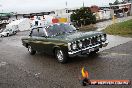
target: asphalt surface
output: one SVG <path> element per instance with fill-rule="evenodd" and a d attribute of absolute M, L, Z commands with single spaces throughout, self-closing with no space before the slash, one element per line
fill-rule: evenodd
<path fill-rule="evenodd" d="M 80 72 L 82 67 L 84 67 L 88 70 L 90 79 L 128 79 L 132 81 L 132 41 L 130 41 L 126 43 L 120 45 L 100 52 L 96 55 L 83 56 L 79 57 L 70 58 L 68 63 L 66 64 L 62 64 L 58 63 L 56 59 L 52 56 L 41 53 L 39 53 L 33 56 L 29 55 L 29 54 L 26 48 L 22 46 L 20 38 L 24 36 L 24 35 L 28 35 L 28 32 L 21 32 L 14 36 L 0 38 L 0 88 L 83 88 L 80 83 L 78 79 L 80 76 Z M 86 86 L 86 88 L 132 88 L 132 85 L 88 85 L 90 86 Z"/>

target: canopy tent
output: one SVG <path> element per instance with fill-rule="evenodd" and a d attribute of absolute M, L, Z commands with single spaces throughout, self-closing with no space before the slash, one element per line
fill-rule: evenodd
<path fill-rule="evenodd" d="M 13 21 L 7 25 L 6 24 L 6 28 L 10 28 L 21 31 L 28 30 L 29 30 L 31 25 L 30 24 L 30 20 L 26 18 L 22 19 L 19 20 Z"/>

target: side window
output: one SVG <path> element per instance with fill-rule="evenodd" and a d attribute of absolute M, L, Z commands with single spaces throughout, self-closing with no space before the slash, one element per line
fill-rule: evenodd
<path fill-rule="evenodd" d="M 35 21 L 35 26 L 38 26 L 38 21 Z"/>
<path fill-rule="evenodd" d="M 38 30 L 39 29 L 36 28 L 32 29 L 32 36 L 38 36 Z"/>
<path fill-rule="evenodd" d="M 39 37 L 46 36 L 43 30 L 43 28 L 34 28 L 32 31 L 32 36 L 38 36 Z"/>
<path fill-rule="evenodd" d="M 47 28 L 48 34 L 50 36 L 54 35 L 53 31 L 55 31 L 53 29 L 55 28 L 53 26 L 49 26 L 51 27 Z"/>
<path fill-rule="evenodd" d="M 45 32 L 44 34 L 44 29 L 42 28 L 37 28 L 39 29 L 38 36 L 43 37 L 41 36 L 46 36 Z"/>

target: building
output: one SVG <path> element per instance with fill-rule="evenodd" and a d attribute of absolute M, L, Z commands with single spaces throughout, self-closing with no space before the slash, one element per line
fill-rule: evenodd
<path fill-rule="evenodd" d="M 110 8 L 114 10 L 114 12 L 117 17 L 124 16 L 129 16 L 131 13 L 131 3 L 126 3 L 122 4 L 123 3 L 119 4 L 113 5 L 115 4 L 110 5 Z"/>
<path fill-rule="evenodd" d="M 63 9 L 55 10 L 54 13 L 50 14 L 50 16 L 52 16 L 56 18 L 67 18 L 67 22 L 71 22 L 70 17 L 73 12 L 75 9 L 70 9 L 67 8 Z"/>
<path fill-rule="evenodd" d="M 9 23 L 9 19 L 12 15 L 12 13 L 0 13 L 0 29 L 5 27 L 7 23 L 8 24 Z"/>
<path fill-rule="evenodd" d="M 130 15 L 132 15 L 132 0 L 127 1 L 130 3 L 131 3 L 131 10 Z"/>

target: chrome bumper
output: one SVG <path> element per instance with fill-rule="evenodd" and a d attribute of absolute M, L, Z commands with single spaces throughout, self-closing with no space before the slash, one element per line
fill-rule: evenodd
<path fill-rule="evenodd" d="M 91 52 L 89 50 L 93 48 L 95 49 L 96 48 L 100 48 L 100 45 L 102 44 L 96 44 L 98 45 L 91 46 L 77 51 L 74 51 L 68 52 L 69 56 L 72 56 L 81 55 L 83 51 L 87 51 L 85 52 L 89 53 Z"/>
<path fill-rule="evenodd" d="M 102 47 L 106 47 L 107 46 L 109 42 L 107 41 L 106 41 L 102 43 Z"/>
<path fill-rule="evenodd" d="M 108 41 L 104 41 L 106 42 L 101 42 L 103 43 L 99 44 L 92 46 L 86 47 L 86 48 L 75 51 L 70 51 L 68 52 L 69 56 L 72 56 L 70 57 L 74 56 L 81 55 L 83 51 L 84 52 L 88 53 L 92 52 L 89 50 L 94 48 L 94 50 L 104 47 L 106 47 L 107 46 L 109 42 Z"/>

